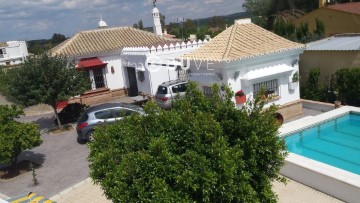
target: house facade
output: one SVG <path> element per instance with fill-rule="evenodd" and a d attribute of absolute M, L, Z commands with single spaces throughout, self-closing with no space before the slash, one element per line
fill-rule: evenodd
<path fill-rule="evenodd" d="M 121 56 L 123 48 L 128 47 L 138 47 L 145 46 L 150 47 L 155 44 L 166 44 L 175 40 L 172 40 L 163 38 L 152 33 L 129 27 L 122 27 L 108 28 L 103 26 L 98 29 L 80 32 L 51 50 L 52 54 L 59 54 L 67 56 L 69 61 L 75 61 L 77 68 L 87 71 L 89 78 L 91 82 L 92 90 L 87 92 L 81 96 L 81 102 L 88 103 L 90 104 L 108 100 L 112 98 L 127 95 L 134 96 L 139 93 L 133 89 L 130 89 L 129 82 L 136 78 L 136 71 L 127 68 L 127 63 Z"/>
<path fill-rule="evenodd" d="M 28 53 L 27 46 L 25 41 L 8 41 L 6 42 L 0 42 L 0 65 L 6 66 L 10 66 L 15 65 L 22 63 L 29 54 Z"/>
<path fill-rule="evenodd" d="M 313 42 L 307 44 L 304 53 L 300 55 L 300 75 L 307 76 L 311 68 L 320 68 L 320 75 L 319 80 L 325 84 L 330 85 L 330 80 L 332 75 L 338 70 L 342 68 L 360 68 L 360 52 L 359 48 L 360 42 L 360 34 L 341 34 Z"/>
<path fill-rule="evenodd" d="M 256 94 L 264 87 L 266 94 L 271 100 L 268 101 L 267 106 L 274 104 L 281 106 L 279 111 L 285 119 L 298 115 L 302 113 L 302 108 L 300 98 L 299 86 L 291 82 L 294 74 L 298 73 L 299 68 L 298 64 L 299 56 L 304 50 L 304 45 L 287 40 L 252 23 L 250 19 L 236 20 L 234 25 L 228 28 L 209 42 L 193 52 L 183 55 L 182 59 L 190 62 L 188 79 L 199 83 L 201 88 L 205 94 L 211 93 L 211 84 L 216 83 L 220 86 L 228 85 L 234 92 L 242 91 L 246 95 L 246 100 L 253 99 Z M 237 102 L 234 96 L 233 101 L 239 109 L 246 104 L 245 101 Z"/>
<path fill-rule="evenodd" d="M 299 18 L 295 20 L 295 24 L 298 25 L 303 22 L 306 22 L 309 26 L 309 30 L 314 30 L 316 27 L 315 19 L 319 19 L 324 23 L 325 29 L 325 36 L 329 36 L 337 34 L 346 33 L 360 33 L 360 2 L 343 3 L 331 5 L 326 5 L 326 0 L 319 0 L 319 8 L 310 12 Z"/>
<path fill-rule="evenodd" d="M 181 68 L 182 63 L 176 59 L 182 55 L 193 51 L 209 41 L 206 40 L 202 41 L 198 41 L 188 42 L 187 43 L 183 42 L 170 43 L 155 45 L 148 47 L 128 47 L 124 48 L 121 55 L 122 61 L 126 61 L 127 65 L 126 71 L 135 71 L 137 83 L 136 84 L 130 80 L 126 80 L 126 85 L 132 89 L 135 85 L 138 92 L 144 95 L 155 96 L 158 87 L 162 82 L 179 79 L 183 79 L 187 78 L 187 71 Z"/>

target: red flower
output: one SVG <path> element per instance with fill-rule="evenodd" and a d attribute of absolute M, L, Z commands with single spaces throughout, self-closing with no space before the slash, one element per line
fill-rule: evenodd
<path fill-rule="evenodd" d="M 244 92 L 241 90 L 240 90 L 236 92 L 235 95 L 236 96 L 244 96 Z"/>

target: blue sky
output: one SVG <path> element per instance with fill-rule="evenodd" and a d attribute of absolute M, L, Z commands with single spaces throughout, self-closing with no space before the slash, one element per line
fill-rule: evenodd
<path fill-rule="evenodd" d="M 0 0 L 0 41 L 18 40 L 49 39 L 53 33 L 61 33 L 68 37 L 80 31 L 85 30 L 96 29 L 100 14 L 107 23 L 109 27 L 126 26 L 131 26 L 142 18 L 145 26 L 152 26 L 152 19 L 151 15 L 152 7 L 152 0 Z M 157 6 L 162 14 L 166 16 L 166 23 L 175 22 L 178 17 L 191 18 L 193 19 L 218 15 L 224 15 L 243 11 L 242 5 L 245 0 L 157 0 Z"/>

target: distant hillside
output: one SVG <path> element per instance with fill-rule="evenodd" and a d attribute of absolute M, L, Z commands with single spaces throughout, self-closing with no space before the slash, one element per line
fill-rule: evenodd
<path fill-rule="evenodd" d="M 251 14 L 246 12 L 239 12 L 241 13 L 236 13 L 223 16 L 220 16 L 229 26 L 233 24 L 235 20 L 245 18 L 250 18 L 251 16 Z M 209 17 L 207 18 L 203 18 L 198 20 L 200 26 L 205 25 L 207 25 L 211 18 L 213 18 L 214 17 Z M 197 24 L 197 19 L 191 19 L 194 20 Z"/>
<path fill-rule="evenodd" d="M 235 13 L 227 15 L 221 16 L 220 16 L 228 25 L 229 26 L 233 24 L 235 20 L 245 18 L 250 18 L 251 16 L 251 14 L 246 12 L 238 12 L 240 13 Z M 192 19 L 196 25 L 198 25 L 197 24 L 199 20 L 199 26 L 208 25 L 209 22 L 214 16 L 205 18 L 197 19 Z M 151 32 L 153 32 L 153 28 L 152 26 L 150 27 L 145 27 L 144 30 Z M 172 22 L 168 22 L 168 24 L 170 23 Z M 178 24 L 177 22 L 174 23 Z M 186 20 L 185 18 L 184 20 Z"/>

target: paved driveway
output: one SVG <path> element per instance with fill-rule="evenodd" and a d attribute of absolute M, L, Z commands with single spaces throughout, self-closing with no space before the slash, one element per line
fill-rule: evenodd
<path fill-rule="evenodd" d="M 20 159 L 30 159 L 42 164 L 42 167 L 36 170 L 37 178 L 39 182 L 39 185 L 33 186 L 31 171 L 21 176 L 11 180 L 5 181 L 0 181 L 0 192 L 11 197 L 29 192 L 31 191 L 47 197 L 50 197 L 79 182 L 87 178 L 88 177 L 89 169 L 87 159 L 89 151 L 86 145 L 77 143 L 75 130 L 70 131 L 55 135 L 43 133 L 42 138 L 43 142 L 40 146 L 28 151 L 23 152 L 20 156 Z M 53 114 L 43 114 L 43 115 L 23 117 L 19 119 L 26 122 L 34 121 L 40 124 L 40 129 L 50 128 L 54 125 L 53 122 L 54 118 Z"/>

